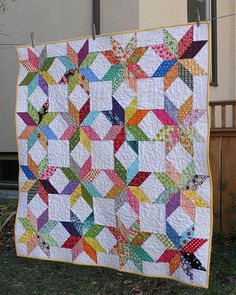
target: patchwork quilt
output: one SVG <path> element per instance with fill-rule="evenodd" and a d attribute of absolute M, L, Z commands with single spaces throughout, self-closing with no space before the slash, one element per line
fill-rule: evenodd
<path fill-rule="evenodd" d="M 74 263 L 80 265 L 104 266 L 126 272 L 153 277 L 171 278 L 195 286 L 208 287 L 209 267 L 211 247 L 212 215 L 211 184 L 208 155 L 208 23 L 198 26 L 192 24 L 141 31 L 100 36 L 95 39 L 89 38 L 18 47 L 19 69 L 16 112 L 17 138 L 19 157 L 19 201 L 16 220 L 15 235 L 17 255 L 26 257 Z"/>

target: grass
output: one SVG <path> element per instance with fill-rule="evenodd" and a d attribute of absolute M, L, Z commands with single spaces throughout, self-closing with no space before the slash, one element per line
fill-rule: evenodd
<path fill-rule="evenodd" d="M 183 295 L 187 294 L 198 295 L 211 294 L 215 295 L 219 294 L 236 295 L 236 257 L 235 253 L 236 245 L 236 240 L 232 238 L 224 238 L 222 242 L 219 238 L 215 237 L 213 241 L 211 270 L 210 285 L 208 290 L 186 286 L 186 285 L 169 280 L 163 279 L 151 279 L 129 274 L 122 274 L 114 270 L 102 268 L 71 265 L 64 263 L 51 262 L 17 257 L 15 253 L 13 232 L 14 222 L 14 216 L 0 234 L 0 294 L 21 295 L 41 294 L 39 295 L 70 294 L 108 295 L 129 294 L 143 295 L 150 294 L 166 294 L 175 295 L 179 294 Z"/>
<path fill-rule="evenodd" d="M 1 231 L 8 222 L 15 214 L 16 202 L 9 202 L 7 203 L 1 203 L 0 206 L 0 234 L 1 232 Z"/>

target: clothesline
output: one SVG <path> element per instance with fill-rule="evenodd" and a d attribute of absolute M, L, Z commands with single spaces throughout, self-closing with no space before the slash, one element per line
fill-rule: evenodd
<path fill-rule="evenodd" d="M 235 16 L 236 14 L 236 13 L 232 13 L 234 14 L 230 14 L 217 17 L 213 18 L 210 19 L 210 21 L 214 20 L 228 17 L 233 16 Z"/>
<path fill-rule="evenodd" d="M 213 18 L 208 19 L 207 21 L 211 21 L 224 18 L 234 16 L 236 15 L 236 13 L 231 13 L 233 14 L 224 15 Z M 25 42 L 21 43 L 0 43 L 0 46 L 16 46 L 21 45 Z M 1 49 L 6 49 L 4 48 L 0 48 Z"/>

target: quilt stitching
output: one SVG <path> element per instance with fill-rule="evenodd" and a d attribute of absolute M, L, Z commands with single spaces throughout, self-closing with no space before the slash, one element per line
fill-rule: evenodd
<path fill-rule="evenodd" d="M 210 230 L 210 185 L 206 154 L 208 133 L 207 102 L 208 26 L 203 24 L 200 30 L 195 24 L 98 38 L 94 41 L 89 39 L 31 47 L 18 48 L 20 68 L 18 82 L 17 131 L 20 165 L 20 191 L 16 227 L 16 245 L 18 255 L 92 265 L 105 266 L 149 276 L 168 277 L 204 287 L 207 283 Z"/>

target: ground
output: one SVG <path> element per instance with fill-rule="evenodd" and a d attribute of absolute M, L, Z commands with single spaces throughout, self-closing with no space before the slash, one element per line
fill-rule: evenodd
<path fill-rule="evenodd" d="M 13 229 L 15 220 L 11 220 L 0 234 L 0 294 L 21 295 L 30 294 L 51 295 L 71 294 L 88 295 L 118 295 L 133 294 L 140 295 L 153 294 L 157 295 L 162 294 L 176 295 L 193 294 L 191 295 L 206 294 L 218 295 L 219 294 L 236 295 L 236 257 L 235 253 L 236 245 L 236 239 L 230 238 L 219 239 L 219 237 L 214 237 L 212 251 L 210 286 L 208 290 L 191 287 L 172 281 L 165 279 L 151 279 L 133 275 L 120 273 L 110 269 L 71 265 L 63 263 L 50 262 L 16 257 L 14 245 Z"/>

